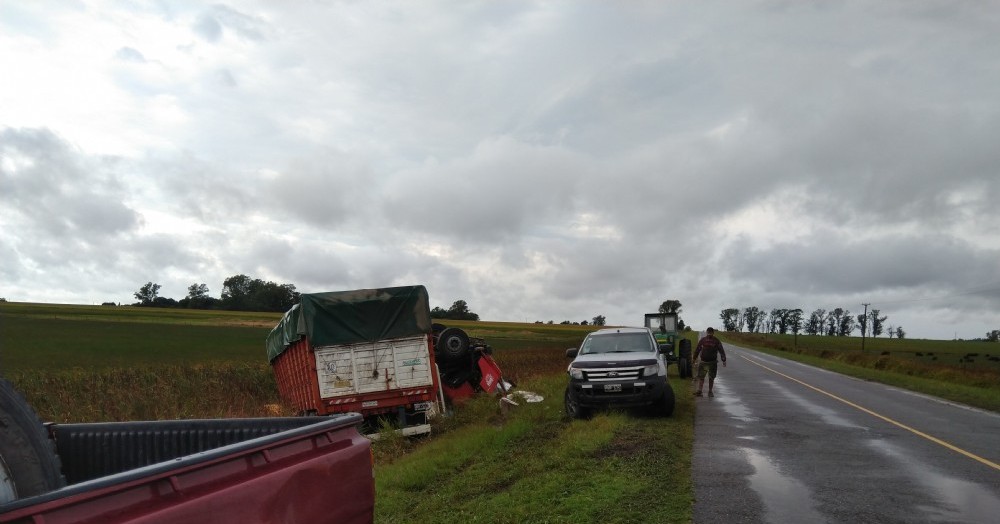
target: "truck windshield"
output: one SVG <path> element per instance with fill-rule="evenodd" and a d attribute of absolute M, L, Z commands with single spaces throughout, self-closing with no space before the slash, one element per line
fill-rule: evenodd
<path fill-rule="evenodd" d="M 610 353 L 619 352 L 651 352 L 655 350 L 650 341 L 650 337 L 645 333 L 613 333 L 601 335 L 592 335 L 585 340 L 580 352 L 582 354 Z"/>

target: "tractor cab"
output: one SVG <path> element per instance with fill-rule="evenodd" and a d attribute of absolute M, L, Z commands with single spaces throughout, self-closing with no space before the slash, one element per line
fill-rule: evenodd
<path fill-rule="evenodd" d="M 690 376 L 691 357 L 690 341 L 680 336 L 678 328 L 678 313 L 646 313 L 644 321 L 644 325 L 652 331 L 662 352 L 665 356 L 668 363 L 677 363 L 681 377 Z M 680 341 L 680 349 L 676 348 Z"/>

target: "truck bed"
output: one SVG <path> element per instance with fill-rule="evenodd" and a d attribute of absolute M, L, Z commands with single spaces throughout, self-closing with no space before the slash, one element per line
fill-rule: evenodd
<path fill-rule="evenodd" d="M 374 483 L 369 441 L 358 433 L 356 426 L 363 420 L 357 413 L 327 417 L 197 420 L 49 425 L 69 485 L 62 489 L 0 505 L 0 522 L 90 523 L 243 522 L 372 522 L 374 505 Z"/>

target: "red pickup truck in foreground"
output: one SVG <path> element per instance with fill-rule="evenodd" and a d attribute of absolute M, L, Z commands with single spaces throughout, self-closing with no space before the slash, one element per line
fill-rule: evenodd
<path fill-rule="evenodd" d="M 324 417 L 196 420 L 71 424 L 38 425 L 37 418 L 27 421 L 28 408 L 5 380 L 0 382 L 0 523 L 144 523 L 350 523 L 373 522 L 375 493 L 370 441 L 356 430 L 363 417 L 355 413 Z M 38 487 L 47 483 L 66 484 L 50 491 Z"/>

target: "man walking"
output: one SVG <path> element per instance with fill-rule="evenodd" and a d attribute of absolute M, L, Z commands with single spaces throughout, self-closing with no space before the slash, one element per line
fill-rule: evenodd
<path fill-rule="evenodd" d="M 706 374 L 709 378 L 708 394 L 709 398 L 714 396 L 713 390 L 714 380 L 717 375 L 718 367 L 718 361 L 720 358 L 724 368 L 726 365 L 726 355 L 722 343 L 714 335 L 714 328 L 708 327 L 706 330 L 706 336 L 700 339 L 696 347 L 694 354 L 694 360 L 698 361 L 700 355 L 701 360 L 698 368 L 698 386 L 695 395 L 702 396 L 702 391 Z"/>

